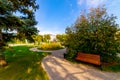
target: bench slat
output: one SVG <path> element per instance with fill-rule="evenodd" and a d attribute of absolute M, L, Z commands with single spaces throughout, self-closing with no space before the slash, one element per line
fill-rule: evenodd
<path fill-rule="evenodd" d="M 77 58 L 76 56 L 76 60 L 78 60 L 90 63 L 97 65 L 101 65 L 100 56 L 101 55 L 90 54 L 82 53 L 78 53 Z"/>

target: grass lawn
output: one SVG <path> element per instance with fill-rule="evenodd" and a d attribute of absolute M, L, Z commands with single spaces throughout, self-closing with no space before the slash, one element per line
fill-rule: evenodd
<path fill-rule="evenodd" d="M 116 64 L 118 65 L 109 66 L 105 67 L 107 66 L 104 66 L 101 68 L 105 71 L 114 72 L 120 72 L 120 64 Z"/>
<path fill-rule="evenodd" d="M 8 63 L 8 66 L 4 67 L 0 67 L 0 80 L 49 80 L 47 75 L 45 71 L 43 69 L 41 65 L 41 61 L 43 58 L 44 57 L 50 53 L 47 53 L 35 52 L 29 51 L 29 48 L 31 47 L 25 46 L 14 46 L 16 47 L 9 48 L 5 51 L 6 59 Z"/>
<path fill-rule="evenodd" d="M 110 71 L 110 72 L 120 72 L 120 58 L 119 57 L 115 59 L 117 59 L 117 61 L 116 62 L 114 62 L 114 64 L 113 63 L 108 63 L 105 65 L 102 66 L 102 68 L 104 71 Z M 109 64 L 107 65 L 107 64 Z"/>

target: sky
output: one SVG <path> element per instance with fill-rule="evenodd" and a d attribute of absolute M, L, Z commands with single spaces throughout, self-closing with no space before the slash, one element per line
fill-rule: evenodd
<path fill-rule="evenodd" d="M 75 23 L 75 22 L 77 18 L 80 14 L 81 11 L 87 11 L 91 8 L 95 8 L 101 5 L 105 5 L 105 9 L 106 8 L 109 15 L 113 14 L 114 15 L 117 17 L 116 22 L 116 23 L 120 25 L 120 0 L 37 0 L 37 4 L 39 5 L 39 9 L 36 11 L 35 16 L 38 23 L 35 27 L 37 27 L 40 32 L 40 34 L 61 34 L 65 33 L 65 29 L 69 26 L 70 26 Z"/>

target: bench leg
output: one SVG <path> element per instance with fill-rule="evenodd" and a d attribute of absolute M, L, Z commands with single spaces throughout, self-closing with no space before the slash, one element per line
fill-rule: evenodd
<path fill-rule="evenodd" d="M 64 53 L 64 58 L 66 58 L 66 53 Z"/>

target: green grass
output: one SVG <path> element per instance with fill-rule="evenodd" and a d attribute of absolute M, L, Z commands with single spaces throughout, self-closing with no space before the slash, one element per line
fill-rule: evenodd
<path fill-rule="evenodd" d="M 116 57 L 115 61 L 110 63 L 108 63 L 102 66 L 102 68 L 104 71 L 115 72 L 120 72 L 120 57 Z M 103 64 L 104 64 L 104 63 L 103 62 Z"/>
<path fill-rule="evenodd" d="M 29 48 L 31 47 L 25 46 L 15 46 L 17 47 L 8 48 L 5 52 L 6 59 L 8 63 L 8 66 L 4 67 L 0 67 L 0 80 L 49 80 L 47 75 L 45 71 L 43 69 L 41 65 L 41 61 L 43 58 L 44 57 L 50 53 L 47 53 L 35 52 L 29 51 Z"/>
<path fill-rule="evenodd" d="M 108 66 L 104 66 L 102 67 L 103 71 L 116 72 L 120 72 L 120 64 L 116 64 L 118 65 Z"/>

